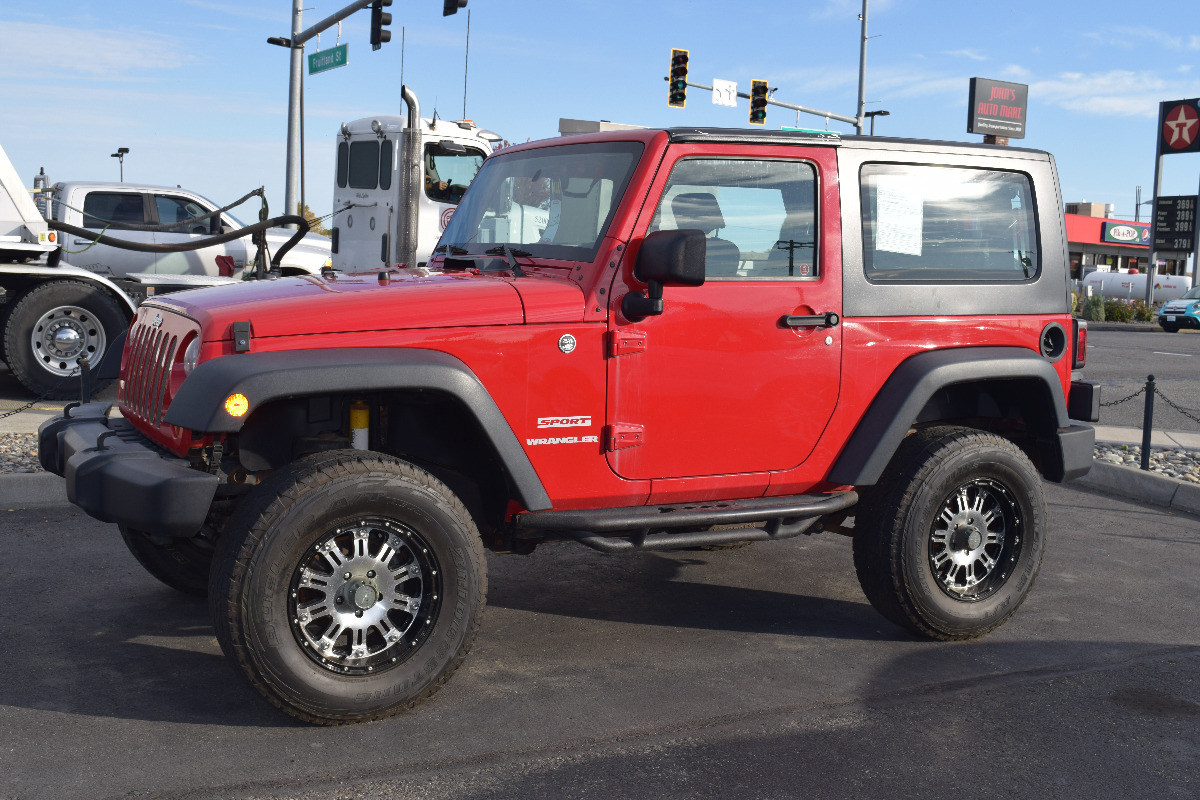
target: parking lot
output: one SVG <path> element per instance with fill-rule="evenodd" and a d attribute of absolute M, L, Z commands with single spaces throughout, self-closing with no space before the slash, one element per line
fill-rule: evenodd
<path fill-rule="evenodd" d="M 854 577 L 848 539 L 830 534 L 738 549 L 612 557 L 569 545 L 547 546 L 528 556 L 490 556 L 488 607 L 475 649 L 440 694 L 406 714 L 378 723 L 328 729 L 300 725 L 264 703 L 220 656 L 204 604 L 159 585 L 127 555 L 115 529 L 65 507 L 1 512 L 0 633 L 6 643 L 0 656 L 0 798 L 145 798 L 751 797 L 946 796 L 1196 797 L 1200 759 L 1200 519 L 1050 485 L 1050 547 L 1032 596 L 1010 622 L 980 643 L 949 645 L 916 641 L 889 625 L 866 603 Z"/>

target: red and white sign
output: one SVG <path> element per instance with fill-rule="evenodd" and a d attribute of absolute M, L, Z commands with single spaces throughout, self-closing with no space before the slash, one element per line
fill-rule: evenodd
<path fill-rule="evenodd" d="M 440 230 L 444 231 L 448 225 L 450 220 L 453 215 L 456 208 L 455 205 L 442 210 L 439 217 Z"/>
<path fill-rule="evenodd" d="M 1165 112 L 1162 117 L 1163 121 L 1159 149 L 1159 154 L 1169 154 L 1191 152 L 1200 152 L 1200 100 L 1185 100 L 1162 103 L 1161 107 Z"/>

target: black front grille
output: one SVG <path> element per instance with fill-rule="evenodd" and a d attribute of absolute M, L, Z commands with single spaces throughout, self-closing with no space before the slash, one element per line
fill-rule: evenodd
<path fill-rule="evenodd" d="M 157 427 L 161 424 L 164 411 L 164 401 L 180 338 L 155 326 L 139 323 L 131 330 L 128 357 L 123 375 L 121 401 L 140 417 Z"/>

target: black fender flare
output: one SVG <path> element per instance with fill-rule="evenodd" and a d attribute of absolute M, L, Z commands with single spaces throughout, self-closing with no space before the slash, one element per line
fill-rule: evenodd
<path fill-rule="evenodd" d="M 235 418 L 225 410 L 225 399 L 236 392 L 248 399 L 250 412 L 275 400 L 320 394 L 405 389 L 439 390 L 457 398 L 473 414 L 507 468 L 527 510 L 545 510 L 552 507 L 547 492 L 510 425 L 478 377 L 462 361 L 446 353 L 426 349 L 334 348 L 326 349 L 227 355 L 202 363 L 182 383 L 165 416 L 166 423 L 202 433 L 238 433 L 250 413 Z"/>
<path fill-rule="evenodd" d="M 829 474 L 829 481 L 838 484 L 858 486 L 875 484 L 913 424 L 919 421 L 919 414 L 937 391 L 949 386 L 980 381 L 1033 380 L 1043 383 L 1054 405 L 1054 428 L 1061 432 L 1072 430 L 1059 376 L 1052 364 L 1038 354 L 1024 348 L 991 346 L 954 348 L 919 353 L 903 361 L 888 378 L 866 411 Z M 1078 456 L 1074 453 L 1063 452 L 1064 468 L 1071 471 Z M 1091 446 L 1086 452 L 1087 464 L 1091 461 Z M 1077 438 L 1070 442 L 1071 450 L 1075 449 Z"/>

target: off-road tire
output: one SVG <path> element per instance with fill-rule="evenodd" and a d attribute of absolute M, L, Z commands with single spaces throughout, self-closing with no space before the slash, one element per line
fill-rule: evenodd
<path fill-rule="evenodd" d="M 862 488 L 855 526 L 854 559 L 860 583 L 871 604 L 890 621 L 918 635 L 941 640 L 973 639 L 994 630 L 1015 612 L 1031 589 L 1039 569 L 1045 544 L 1046 507 L 1040 476 L 1028 457 L 1013 442 L 991 433 L 962 427 L 942 426 L 920 430 L 905 438 L 879 484 Z"/>
<path fill-rule="evenodd" d="M 87 354 L 92 369 L 97 368 L 105 350 L 128 325 L 128 319 L 115 299 L 103 290 L 80 281 L 60 280 L 42 284 L 24 294 L 8 314 L 4 329 L 4 351 L 6 363 L 23 386 L 35 395 L 49 399 L 77 399 L 80 394 L 80 379 L 72 376 L 77 367 L 79 356 Z M 49 352 L 43 341 L 52 338 L 54 325 L 64 325 L 80 336 L 78 351 L 69 354 Z M 92 391 L 100 391 L 112 381 L 93 383 Z"/>
<path fill-rule="evenodd" d="M 196 538 L 166 538 L 154 537 L 146 532 L 120 525 L 120 533 L 128 549 L 140 564 L 153 576 L 166 585 L 183 593 L 198 597 L 206 597 L 209 589 L 210 568 L 213 558 L 213 549 L 207 541 Z"/>
<path fill-rule="evenodd" d="M 280 469 L 241 501 L 222 531 L 211 576 L 210 603 L 219 644 L 255 688 L 271 703 L 300 720 L 320 724 L 337 724 L 392 716 L 431 695 L 449 678 L 468 652 L 479 627 L 486 596 L 486 568 L 480 535 L 466 508 L 442 482 L 410 463 L 378 453 L 342 449 L 311 455 Z M 338 620 L 348 620 L 344 641 L 340 633 L 327 641 Z M 363 628 L 382 610 L 381 630 Z M 383 542 L 394 548 L 392 557 L 384 556 Z M 409 596 L 414 592 L 419 604 L 414 611 Z M 355 655 L 360 642 L 365 656 Z"/>

